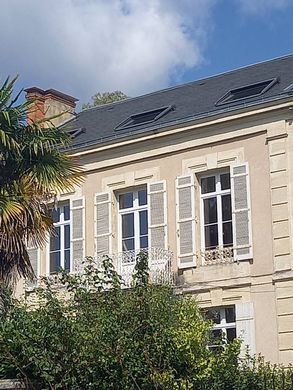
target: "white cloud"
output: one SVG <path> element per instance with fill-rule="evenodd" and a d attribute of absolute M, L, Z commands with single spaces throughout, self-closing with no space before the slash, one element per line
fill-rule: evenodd
<path fill-rule="evenodd" d="M 1 0 L 0 29 L 1 75 L 19 73 L 26 86 L 36 85 L 42 88 L 55 88 L 79 97 L 83 101 L 88 100 L 91 95 L 98 91 L 119 89 L 132 96 L 168 86 L 171 77 L 176 77 L 176 73 L 200 64 L 202 59 L 202 52 L 210 27 L 208 20 L 214 0 L 131 0 L 52 0 L 48 1 L 32 0 L 21 1 L 17 0 Z"/>
<path fill-rule="evenodd" d="M 291 5 L 292 5 L 292 0 L 235 0 L 240 3 L 241 9 L 245 12 L 251 14 L 266 14 L 269 12 L 276 10 L 281 10 L 286 8 Z"/>

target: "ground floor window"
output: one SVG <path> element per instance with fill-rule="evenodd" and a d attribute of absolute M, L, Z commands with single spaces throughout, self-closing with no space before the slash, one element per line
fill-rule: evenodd
<path fill-rule="evenodd" d="M 211 337 L 209 347 L 212 350 L 217 350 L 222 349 L 224 344 L 231 342 L 237 337 L 236 328 L 236 319 L 235 306 L 226 306 L 228 307 L 223 307 L 209 308 L 204 311 L 205 317 L 213 322 L 213 325 L 211 331 Z"/>

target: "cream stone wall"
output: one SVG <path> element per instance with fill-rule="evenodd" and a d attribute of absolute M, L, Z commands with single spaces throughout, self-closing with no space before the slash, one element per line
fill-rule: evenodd
<path fill-rule="evenodd" d="M 293 265 L 292 248 L 292 230 L 293 216 L 292 212 L 293 192 L 292 182 L 293 173 L 292 169 L 293 165 L 293 160 L 292 115 L 289 109 L 289 116 L 286 121 L 281 121 L 278 125 L 269 129 L 268 134 L 268 142 L 270 150 L 270 167 L 271 181 L 272 203 L 273 236 L 274 248 L 274 262 L 275 272 L 273 278 L 273 282 L 276 293 L 276 302 L 278 329 L 279 355 L 279 359 L 286 364 L 292 363 L 293 359 L 293 275 L 292 267 Z"/>
<path fill-rule="evenodd" d="M 84 184 L 72 194 L 64 194 L 59 199 L 68 199 L 80 196 L 85 197 L 86 245 L 86 255 L 93 256 L 95 252 L 94 225 L 94 195 L 100 192 L 112 192 L 114 196 L 112 210 L 113 252 L 118 251 L 118 210 L 115 197 L 118 191 L 132 188 L 165 179 L 167 184 L 168 242 L 169 248 L 174 254 L 173 270 L 177 273 L 177 288 L 180 293 L 194 295 L 202 307 L 251 304 L 253 308 L 253 328 L 255 351 L 262 354 L 271 361 L 288 363 L 293 361 L 293 263 L 292 259 L 293 189 L 293 145 L 291 112 L 286 105 L 266 109 L 260 109 L 256 112 L 248 111 L 233 117 L 221 117 L 185 128 L 177 129 L 173 128 L 161 133 L 146 135 L 139 139 L 124 140 L 117 144 L 103 145 L 77 153 L 86 172 Z M 177 176 L 193 173 L 197 179 L 202 173 L 212 170 L 227 168 L 233 163 L 249 163 L 253 248 L 253 259 L 236 263 L 201 266 L 201 258 L 197 257 L 197 267 L 178 271 L 177 264 L 175 196 L 175 181 Z M 199 186 L 196 184 L 196 245 L 200 250 Z M 40 273 L 48 273 L 47 254 L 42 253 Z"/>

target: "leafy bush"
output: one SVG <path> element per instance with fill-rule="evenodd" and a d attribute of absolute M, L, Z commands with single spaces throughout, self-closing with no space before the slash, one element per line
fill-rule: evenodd
<path fill-rule="evenodd" d="M 62 273 L 53 280 L 43 278 L 43 286 L 37 289 L 32 300 L 32 294 L 24 301 L 14 300 L 4 293 L 2 316 L 0 323 L 0 378 L 20 378 L 31 385 L 43 389 L 108 389 L 198 389 L 203 390 L 240 389 L 259 389 L 258 385 L 261 381 L 262 371 L 271 369 L 264 365 L 259 368 L 253 360 L 247 359 L 245 364 L 239 361 L 239 342 L 230 343 L 222 352 L 213 353 L 207 348 L 210 324 L 204 320 L 195 300 L 189 297 L 179 297 L 170 286 L 158 286 L 148 284 L 147 259 L 143 253 L 138 258 L 132 289 L 125 289 L 109 258 L 105 258 L 99 271 L 90 259 L 83 273 L 72 275 Z"/>

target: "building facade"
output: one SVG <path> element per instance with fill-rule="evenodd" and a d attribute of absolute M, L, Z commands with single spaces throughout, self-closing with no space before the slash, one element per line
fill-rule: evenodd
<path fill-rule="evenodd" d="M 262 353 L 267 360 L 288 364 L 293 361 L 293 248 L 292 244 L 293 206 L 293 54 L 173 88 L 83 111 L 62 125 L 72 135 L 72 146 L 65 151 L 78 160 L 85 172 L 83 184 L 73 192 L 59 195 L 57 208 L 52 211 L 57 235 L 51 238 L 46 249 L 29 248 L 32 261 L 37 275 L 54 273 L 60 267 L 73 272 L 85 256 L 99 257 L 109 253 L 122 277 L 128 278 L 134 267 L 136 253 L 143 249 L 148 251 L 152 278 L 173 278 L 178 293 L 193 295 L 215 321 L 214 336 L 224 333 L 228 341 L 240 336 L 253 353 Z M 50 99 L 60 101 L 60 97 L 51 91 Z M 67 95 L 61 94 L 63 111 Z M 26 90 L 29 99 L 34 89 Z M 72 108 L 72 97 L 68 104 Z"/>

